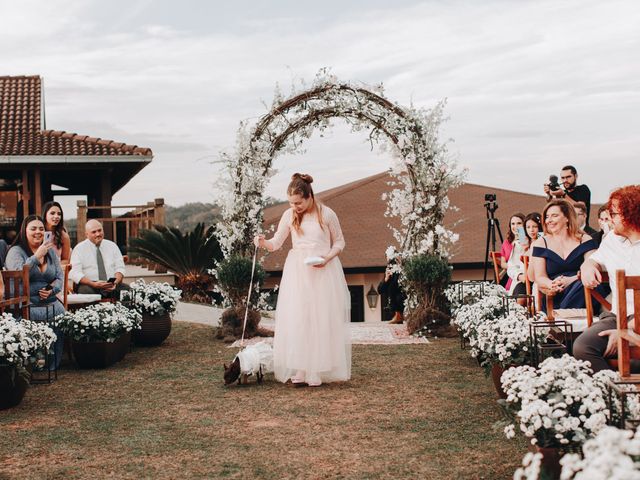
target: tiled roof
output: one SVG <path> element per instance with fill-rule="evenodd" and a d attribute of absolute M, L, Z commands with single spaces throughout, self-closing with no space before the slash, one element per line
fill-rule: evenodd
<path fill-rule="evenodd" d="M 42 109 L 41 80 L 40 76 L 0 76 L 0 156 L 62 155 L 69 156 L 110 156 L 129 155 L 152 156 L 151 149 L 93 137 L 60 131 L 42 130 Z"/>
<path fill-rule="evenodd" d="M 336 212 L 345 237 L 346 247 L 340 257 L 344 268 L 382 267 L 386 264 L 384 252 L 389 245 L 397 245 L 387 225 L 391 223 L 399 224 L 397 220 L 384 217 L 387 202 L 381 199 L 383 192 L 388 192 L 391 188 L 388 184 L 393 178 L 385 172 L 316 194 L 317 198 Z M 484 262 L 487 222 L 484 198 L 485 193 L 496 193 L 499 207 L 495 215 L 499 220 L 503 236 L 507 233 L 507 224 L 511 214 L 518 212 L 526 214 L 536 211 L 541 213 L 546 203 L 544 195 L 535 195 L 469 183 L 449 192 L 449 198 L 458 211 L 449 211 L 445 217 L 445 225 L 460 235 L 460 239 L 454 247 L 454 253 L 451 260 L 452 264 L 479 263 Z M 264 265 L 267 271 L 281 271 L 288 251 L 291 247 L 290 237 L 285 243 L 282 249 L 267 256 Z M 269 208 L 264 211 L 265 228 L 276 227 L 282 213 L 289 207 L 286 202 Z M 597 205 L 592 205 L 591 225 L 596 225 Z M 496 247 L 500 248 L 499 238 Z"/>

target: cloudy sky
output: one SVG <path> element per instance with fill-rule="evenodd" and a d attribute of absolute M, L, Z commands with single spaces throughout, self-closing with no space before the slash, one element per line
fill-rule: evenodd
<path fill-rule="evenodd" d="M 429 108 L 442 99 L 449 99 L 443 138 L 452 138 L 451 151 L 469 171 L 468 181 L 539 194 L 543 182 L 564 164 L 573 163 L 579 170 L 581 182 L 590 185 L 596 202 L 604 200 L 611 189 L 624 183 L 639 183 L 640 119 L 640 3 L 633 0 L 471 1 L 350 0 L 298 1 L 115 0 L 105 1 L 41 0 L 0 0 L 0 75 L 38 74 L 44 78 L 47 128 L 86 134 L 153 148 L 154 161 L 115 196 L 114 203 L 140 203 L 162 196 L 172 206 L 191 201 L 213 201 L 219 151 L 233 148 L 237 127 L 241 120 L 257 121 L 271 102 L 276 83 L 286 92 L 292 83 L 312 80 L 318 69 L 329 66 L 340 79 L 371 84 L 384 83 L 386 96 L 396 103 Z M 288 176 L 296 170 L 313 174 L 318 191 L 385 170 L 391 162 L 387 154 L 371 151 L 364 134 L 352 134 L 338 121 L 331 134 L 309 140 L 304 154 L 278 158 L 269 194 L 283 199 Z"/>

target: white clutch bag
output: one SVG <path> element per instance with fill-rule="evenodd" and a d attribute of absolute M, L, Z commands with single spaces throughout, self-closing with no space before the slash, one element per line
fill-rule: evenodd
<path fill-rule="evenodd" d="M 311 257 L 307 257 L 304 259 L 304 263 L 311 266 L 323 264 L 325 260 L 321 257 L 317 256 L 309 256 Z"/>

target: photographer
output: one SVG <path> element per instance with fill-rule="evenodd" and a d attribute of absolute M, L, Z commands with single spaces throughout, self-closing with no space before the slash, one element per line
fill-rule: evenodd
<path fill-rule="evenodd" d="M 569 165 L 562 168 L 560 179 L 562 183 L 562 188 L 558 182 L 558 178 L 554 175 L 550 176 L 549 182 L 544 184 L 544 191 L 548 198 L 550 200 L 563 198 L 573 205 L 577 202 L 583 202 L 586 206 L 586 224 L 588 225 L 589 218 L 591 193 L 587 185 L 577 185 L 577 170 L 572 166 Z"/>

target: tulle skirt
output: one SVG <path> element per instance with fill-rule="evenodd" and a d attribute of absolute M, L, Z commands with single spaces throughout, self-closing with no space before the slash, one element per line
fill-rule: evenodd
<path fill-rule="evenodd" d="M 280 285 L 276 310 L 276 316 L 274 346 L 274 372 L 277 380 L 285 382 L 294 377 L 303 377 L 307 381 L 315 381 L 319 378 L 324 383 L 351 379 L 351 345 L 349 325 L 350 319 L 350 296 L 340 261 L 337 256 L 322 268 L 305 265 L 304 258 L 319 255 L 311 249 L 292 249 L 287 256 Z"/>

